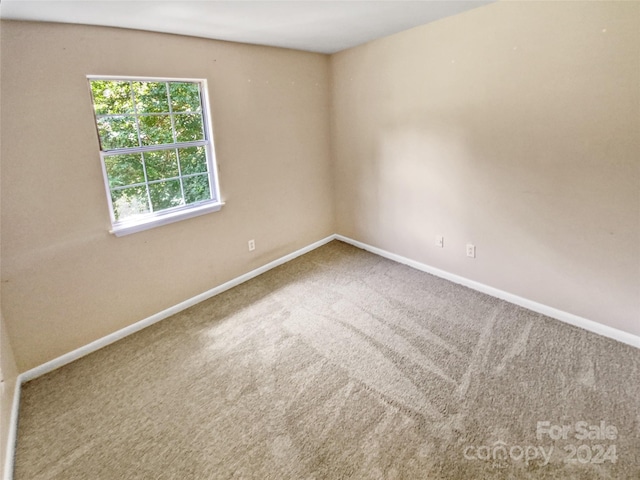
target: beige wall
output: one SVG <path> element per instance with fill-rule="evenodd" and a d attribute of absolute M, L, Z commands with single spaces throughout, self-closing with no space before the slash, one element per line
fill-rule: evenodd
<path fill-rule="evenodd" d="M 8 335 L 6 331 L 4 319 L 0 312 L 0 369 L 3 381 L 0 393 L 0 478 L 4 478 L 4 469 L 6 461 L 7 446 L 10 424 L 10 419 L 17 377 L 17 369 Z"/>
<path fill-rule="evenodd" d="M 93 27 L 2 21 L 1 120 L 3 311 L 20 372 L 28 369 L 173 305 L 334 232 L 339 233 L 539 302 L 640 336 L 640 148 L 638 136 L 640 125 L 640 4 L 609 2 L 500 2 L 331 56 L 169 35 Z M 222 194 L 228 204 L 219 212 L 121 238 L 108 234 L 109 220 L 85 75 L 89 74 L 201 77 L 209 79 Z M 477 244 L 476 260 L 463 256 L 466 242 Z M 445 235 L 445 249 L 434 247 L 435 235 Z M 258 249 L 249 254 L 246 241 L 255 237 Z"/>
<path fill-rule="evenodd" d="M 29 369 L 160 311 L 335 232 L 329 166 L 329 59 L 323 55 L 137 31 L 52 24 L 2 22 L 1 90 L 2 106 L 2 257 L 3 311 L 20 371 Z M 207 78 L 209 85 L 222 197 L 228 203 L 221 211 L 117 239 L 107 232 L 110 227 L 86 74 Z M 248 253 L 247 240 L 256 239 L 256 252 Z"/>
<path fill-rule="evenodd" d="M 512 293 L 640 336 L 640 2 L 499 2 L 333 55 L 331 59 L 334 168 L 338 233 Z M 477 259 L 465 258 L 465 243 L 477 245 Z M 445 249 L 436 248 L 433 241 L 440 234 L 445 236 Z"/>

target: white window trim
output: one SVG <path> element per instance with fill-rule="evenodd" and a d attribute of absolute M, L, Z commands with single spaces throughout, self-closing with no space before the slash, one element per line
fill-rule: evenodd
<path fill-rule="evenodd" d="M 114 154 L 114 150 L 107 151 L 99 150 L 105 188 L 112 227 L 108 232 L 118 237 L 143 231 L 205 214 L 219 211 L 226 203 L 220 199 L 220 193 L 210 106 L 208 85 L 206 79 L 162 77 L 100 75 L 87 75 L 89 90 L 93 99 L 90 84 L 90 80 L 139 81 L 170 82 L 186 82 L 199 83 L 201 93 L 203 128 L 206 140 L 188 143 L 202 143 L 207 152 L 208 175 L 213 198 L 194 204 L 182 206 L 159 212 L 153 212 L 142 216 L 121 221 L 115 220 L 110 187 L 104 159 L 105 153 Z M 156 146 L 147 146 L 127 149 L 132 153 L 161 149 Z M 177 149 L 180 144 L 173 144 Z M 94 109 L 94 122 L 96 117 Z M 96 133 L 98 134 L 96 122 Z"/>
<path fill-rule="evenodd" d="M 181 210 L 174 210 L 148 218 L 119 222 L 113 226 L 109 232 L 118 237 L 143 231 L 168 224 L 209 213 L 219 211 L 225 203 L 223 202 L 214 202 L 210 201 L 196 206 L 188 206 Z"/>

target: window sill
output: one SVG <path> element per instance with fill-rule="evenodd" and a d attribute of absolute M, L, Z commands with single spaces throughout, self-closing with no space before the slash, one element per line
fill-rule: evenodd
<path fill-rule="evenodd" d="M 123 236 L 139 232 L 201 215 L 219 211 L 224 206 L 224 202 L 214 202 L 196 207 L 177 211 L 145 219 L 115 224 L 110 232 L 117 237 Z"/>

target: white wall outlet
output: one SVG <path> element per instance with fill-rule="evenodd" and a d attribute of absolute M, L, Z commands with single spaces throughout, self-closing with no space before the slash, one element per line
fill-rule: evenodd
<path fill-rule="evenodd" d="M 466 253 L 467 257 L 475 258 L 476 256 L 476 249 L 475 245 L 471 244 L 467 244 L 466 247 Z"/>
<path fill-rule="evenodd" d="M 441 248 L 445 247 L 444 246 L 444 237 L 442 236 L 436 236 L 435 245 Z"/>
<path fill-rule="evenodd" d="M 249 251 L 254 251 L 255 249 L 255 241 L 256 240 L 252 239 L 248 241 L 248 247 Z"/>

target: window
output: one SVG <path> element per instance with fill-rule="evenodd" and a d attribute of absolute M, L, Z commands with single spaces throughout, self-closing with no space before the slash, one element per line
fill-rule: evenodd
<path fill-rule="evenodd" d="M 219 196 L 206 85 L 206 80 L 114 77 L 88 76 L 100 146 L 100 153 L 111 216 L 112 232 L 118 236 L 135 232 L 221 209 Z"/>

